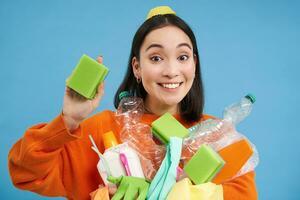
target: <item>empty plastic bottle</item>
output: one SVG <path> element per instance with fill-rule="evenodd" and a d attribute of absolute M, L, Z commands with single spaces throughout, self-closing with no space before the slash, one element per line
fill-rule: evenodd
<path fill-rule="evenodd" d="M 164 157 L 165 153 L 165 146 L 156 144 L 154 140 L 151 132 L 151 128 L 148 124 L 144 124 L 141 120 L 144 110 L 143 102 L 142 98 L 132 96 L 129 92 L 125 91 L 120 93 L 119 97 L 120 101 L 118 108 L 116 112 L 116 119 L 121 128 L 119 133 L 121 142 L 127 142 L 129 146 L 135 150 L 139 155 L 144 174 L 147 179 L 152 180 L 154 177 Z"/>
<path fill-rule="evenodd" d="M 239 101 L 225 108 L 224 111 L 223 115 L 224 120 L 229 121 L 233 124 L 235 125 L 244 120 L 250 113 L 253 105 L 256 100 L 255 96 L 251 94 L 248 94 Z"/>
<path fill-rule="evenodd" d="M 131 101 L 133 100 L 130 93 L 127 91 L 122 91 L 119 95 L 119 100 L 118 111 L 121 113 L 127 112 L 127 111 L 131 110 L 131 108 L 135 105 L 135 101 Z"/>
<path fill-rule="evenodd" d="M 143 101 L 142 98 L 137 97 L 133 96 L 127 91 L 124 91 L 119 94 L 119 98 L 120 102 L 117 109 L 116 114 L 117 117 L 122 126 L 128 126 L 128 125 L 133 123 L 134 124 L 138 122 L 144 111 Z"/>
<path fill-rule="evenodd" d="M 143 102 L 141 98 L 133 96 L 127 91 L 123 91 L 119 94 L 119 98 L 120 102 L 118 108 L 122 113 L 129 111 L 143 111 Z"/>

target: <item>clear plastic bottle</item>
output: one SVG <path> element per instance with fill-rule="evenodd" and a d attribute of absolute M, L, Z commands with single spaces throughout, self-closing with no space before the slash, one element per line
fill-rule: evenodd
<path fill-rule="evenodd" d="M 185 138 L 183 144 L 185 147 L 183 148 L 182 159 L 185 161 L 189 160 L 191 156 L 195 153 L 201 144 L 209 144 L 213 149 L 217 151 L 232 143 L 239 140 L 243 138 L 242 135 L 237 132 L 235 128 L 237 124 L 245 119 L 250 113 L 252 109 L 253 104 L 255 101 L 255 96 L 250 94 L 249 94 L 244 97 L 238 102 L 232 104 L 225 108 L 223 112 L 223 119 L 209 119 L 193 126 L 194 127 L 189 128 L 190 133 L 189 137 Z"/>
<path fill-rule="evenodd" d="M 250 113 L 253 105 L 256 100 L 255 96 L 251 94 L 248 94 L 239 101 L 225 108 L 224 111 L 223 115 L 224 120 L 228 121 L 235 125 L 244 120 Z"/>
<path fill-rule="evenodd" d="M 165 146 L 156 144 L 152 137 L 151 128 L 149 125 L 142 122 L 141 119 L 144 113 L 143 99 L 138 97 L 132 96 L 128 91 L 122 91 L 119 95 L 120 102 L 115 114 L 117 122 L 120 128 L 120 132 L 119 133 L 121 142 L 125 142 L 138 153 L 141 163 L 145 177 L 150 180 L 154 177 L 164 157 L 165 153 Z"/>
<path fill-rule="evenodd" d="M 116 114 L 117 119 L 121 126 L 126 127 L 130 125 L 130 124 L 134 124 L 138 122 L 144 111 L 143 101 L 142 98 L 137 97 L 133 96 L 127 91 L 124 91 L 119 94 L 119 98 L 120 102 L 117 109 Z"/>
<path fill-rule="evenodd" d="M 133 96 L 132 94 L 127 91 L 124 91 L 119 94 L 119 98 L 120 102 L 118 108 L 122 113 L 128 112 L 130 111 L 134 111 L 134 110 L 143 112 L 144 107 L 143 104 L 143 100 L 141 98 Z"/>

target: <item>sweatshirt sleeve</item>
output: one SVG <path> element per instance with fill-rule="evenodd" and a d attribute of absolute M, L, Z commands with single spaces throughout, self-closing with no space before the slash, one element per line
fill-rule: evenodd
<path fill-rule="evenodd" d="M 62 177 L 63 160 L 61 154 L 65 143 L 75 140 L 81 136 L 81 125 L 78 129 L 71 133 L 67 130 L 62 117 L 62 113 L 53 120 L 53 121 L 48 124 L 39 124 L 32 127 L 27 130 L 24 135 L 11 149 L 8 156 L 8 164 L 10 175 L 14 185 L 18 188 L 28 190 L 47 196 L 67 196 Z"/>
<path fill-rule="evenodd" d="M 258 199 L 256 187 L 255 182 L 255 172 L 253 171 L 246 174 L 231 180 L 227 182 L 222 184 L 223 188 L 224 200 L 256 200 Z"/>

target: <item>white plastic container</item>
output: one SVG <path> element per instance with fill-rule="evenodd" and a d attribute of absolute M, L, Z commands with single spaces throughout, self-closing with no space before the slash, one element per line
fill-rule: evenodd
<path fill-rule="evenodd" d="M 138 155 L 135 150 L 130 147 L 127 143 L 118 144 L 113 132 L 111 131 L 104 134 L 103 135 L 103 139 L 104 145 L 106 149 L 104 153 L 100 156 L 98 152 L 98 154 L 100 158 L 98 164 L 97 163 L 97 168 L 102 179 L 105 185 L 114 185 L 107 181 L 107 177 L 110 175 L 116 177 L 123 176 L 121 175 L 126 176 L 127 175 L 123 164 L 121 161 L 120 157 L 120 153 L 124 153 L 126 157 L 128 162 L 128 167 L 131 173 L 131 176 L 145 178 L 144 175 L 140 161 Z"/>

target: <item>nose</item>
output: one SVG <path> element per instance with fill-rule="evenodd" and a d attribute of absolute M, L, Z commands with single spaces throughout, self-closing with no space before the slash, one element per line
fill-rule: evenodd
<path fill-rule="evenodd" d="M 179 73 L 179 68 L 177 63 L 175 62 L 169 61 L 165 63 L 164 68 L 162 74 L 162 75 L 167 77 L 169 78 L 173 78 L 179 75 L 180 71 Z"/>

